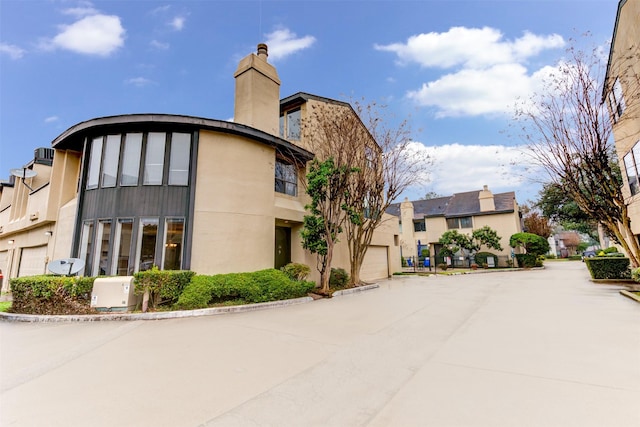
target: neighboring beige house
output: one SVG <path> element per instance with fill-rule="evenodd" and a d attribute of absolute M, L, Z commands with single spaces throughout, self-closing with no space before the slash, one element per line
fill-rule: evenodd
<path fill-rule="evenodd" d="M 498 255 L 500 265 L 506 265 L 511 257 L 511 249 L 509 245 L 509 240 L 512 235 L 522 231 L 521 219 L 518 206 L 514 192 L 494 194 L 485 185 L 483 190 L 457 193 L 452 196 L 423 200 L 410 201 L 406 199 L 401 203 L 391 205 L 387 212 L 400 218 L 401 228 L 400 232 L 402 257 L 406 258 L 419 256 L 418 248 L 429 248 L 432 264 L 435 255 L 440 253 L 442 247 L 438 242 L 445 231 L 454 229 L 463 234 L 471 235 L 472 231 L 489 225 L 501 238 L 502 251 L 481 247 L 480 251 L 488 251 Z"/>
<path fill-rule="evenodd" d="M 623 194 L 629 202 L 629 213 L 631 220 L 631 228 L 637 239 L 640 234 L 640 0 L 619 0 L 606 75 L 603 99 L 609 109 L 617 155 L 620 161 L 624 183 Z"/>
<path fill-rule="evenodd" d="M 197 117 L 161 114 L 134 114 L 91 119 L 69 128 L 51 143 L 55 154 L 51 165 L 42 165 L 36 160 L 26 167 L 39 171 L 29 184 L 33 192 L 17 180 L 2 184 L 0 204 L 0 267 L 6 278 L 46 272 L 46 263 L 55 258 L 76 257 L 85 261 L 84 275 L 128 275 L 155 265 L 162 269 L 190 269 L 202 274 L 251 271 L 282 266 L 289 262 L 305 263 L 311 267 L 314 280 L 318 279 L 315 256 L 302 249 L 300 235 L 307 197 L 301 184 L 308 163 L 315 155 L 308 151 L 300 131 L 301 121 L 307 118 L 308 104 L 313 103 L 350 107 L 345 103 L 302 93 L 279 100 L 280 81 L 275 68 L 268 62 L 266 45 L 259 45 L 257 54 L 251 54 L 241 60 L 235 74 L 235 113 L 233 122 Z M 377 231 L 365 259 L 361 276 L 364 281 L 384 278 L 401 269 L 397 219 L 393 218 Z M 347 244 L 338 244 L 332 265 L 350 270 Z"/>

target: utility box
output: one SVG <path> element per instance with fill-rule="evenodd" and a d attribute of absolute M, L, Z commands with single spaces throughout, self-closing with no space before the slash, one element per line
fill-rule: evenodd
<path fill-rule="evenodd" d="M 137 303 L 137 298 L 134 292 L 133 276 L 120 276 L 116 277 L 100 278 L 95 279 L 93 286 L 90 306 L 99 311 L 130 311 L 134 309 Z"/>

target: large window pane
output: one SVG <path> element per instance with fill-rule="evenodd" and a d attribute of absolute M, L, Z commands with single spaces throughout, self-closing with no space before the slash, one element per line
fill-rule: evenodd
<path fill-rule="evenodd" d="M 634 153 L 630 152 L 623 157 L 624 165 L 630 189 L 631 195 L 637 194 L 639 190 L 638 180 L 638 176 L 636 168 L 636 164 L 634 160 Z M 634 149 L 635 152 L 635 146 Z"/>
<path fill-rule="evenodd" d="M 447 218 L 446 220 L 448 229 L 455 229 L 459 228 L 459 219 L 457 218 Z"/>
<path fill-rule="evenodd" d="M 100 174 L 100 168 L 102 152 L 102 145 L 103 137 L 94 138 L 91 144 L 91 148 L 87 178 L 87 184 L 86 188 L 89 189 L 97 188 L 99 180 Z"/>
<path fill-rule="evenodd" d="M 275 191 L 293 196 L 297 196 L 297 169 L 295 165 L 286 163 L 280 160 L 276 160 L 275 171 Z"/>
<path fill-rule="evenodd" d="M 108 135 L 106 139 L 102 170 L 101 187 L 115 187 L 117 180 L 117 174 L 119 158 L 120 145 L 121 135 Z"/>
<path fill-rule="evenodd" d="M 287 139 L 294 140 L 300 140 L 301 109 L 296 109 L 298 110 L 291 111 L 287 113 Z"/>
<path fill-rule="evenodd" d="M 155 262 L 156 243 L 158 228 L 158 218 L 141 218 L 138 236 L 138 242 L 137 271 L 144 271 L 152 268 Z"/>
<path fill-rule="evenodd" d="M 124 148 L 122 169 L 120 183 L 121 186 L 137 186 L 138 184 L 139 169 L 142 145 L 142 133 L 133 133 L 131 134 L 126 134 Z"/>
<path fill-rule="evenodd" d="M 111 221 L 100 221 L 98 224 L 97 234 L 98 242 L 97 240 L 96 252 L 94 256 L 94 263 L 92 271 L 94 275 L 110 275 L 110 270 L 108 260 L 110 245 Z"/>
<path fill-rule="evenodd" d="M 118 227 L 116 233 L 116 240 L 114 246 L 118 248 L 117 256 L 114 257 L 115 261 L 115 265 L 113 271 L 119 276 L 123 276 L 130 275 L 132 272 L 129 267 L 130 253 L 132 238 L 133 219 L 118 219 Z"/>
<path fill-rule="evenodd" d="M 470 217 L 464 217 L 460 218 L 460 228 L 472 228 L 472 218 Z"/>
<path fill-rule="evenodd" d="M 93 222 L 85 222 L 83 225 L 81 238 L 80 253 L 80 259 L 84 260 L 85 266 L 84 271 L 84 275 L 90 276 L 92 273 L 91 268 L 92 264 L 90 260 L 93 244 Z"/>
<path fill-rule="evenodd" d="M 149 132 L 147 139 L 147 143 L 145 156 L 144 185 L 162 185 L 164 162 L 165 133 Z"/>
<path fill-rule="evenodd" d="M 191 135 L 186 133 L 173 133 L 172 135 L 168 184 L 171 185 L 188 185 L 191 141 Z"/>
<path fill-rule="evenodd" d="M 184 218 L 173 218 L 166 220 L 166 232 L 164 250 L 164 257 L 163 270 L 181 270 L 182 249 L 183 247 L 184 223 Z"/>

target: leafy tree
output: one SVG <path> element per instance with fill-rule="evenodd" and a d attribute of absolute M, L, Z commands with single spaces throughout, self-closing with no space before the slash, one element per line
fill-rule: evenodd
<path fill-rule="evenodd" d="M 442 252 L 448 256 L 452 256 L 453 255 L 462 249 L 468 250 L 469 251 L 474 250 L 475 246 L 471 239 L 468 235 L 460 233 L 455 229 L 453 230 L 449 230 L 443 233 L 438 242 L 443 246 Z"/>
<path fill-rule="evenodd" d="M 502 247 L 500 243 L 501 238 L 496 231 L 492 229 L 488 226 L 485 226 L 472 232 L 472 241 L 475 242 L 475 251 L 479 250 L 482 245 L 486 246 L 488 248 L 492 248 L 498 250 L 502 250 Z"/>
<path fill-rule="evenodd" d="M 428 191 L 422 198 L 422 200 L 428 200 L 443 197 L 445 196 L 443 196 L 434 191 Z"/>
<path fill-rule="evenodd" d="M 489 248 L 493 248 L 498 250 L 502 250 L 500 243 L 500 237 L 497 232 L 488 226 L 485 226 L 472 232 L 471 236 L 460 233 L 456 230 L 448 230 L 440 237 L 439 242 L 443 247 L 443 251 L 449 256 L 454 254 L 463 249 L 473 254 L 479 250 L 483 245 Z"/>
<path fill-rule="evenodd" d="M 610 86 L 612 82 L 604 82 L 604 67 L 598 47 L 587 53 L 572 48 L 568 49 L 568 57 L 558 65 L 557 72 L 551 74 L 543 91 L 518 108 L 516 117 L 521 125 L 520 132 L 528 145 L 529 151 L 535 162 L 546 171 L 552 183 L 561 187 L 588 217 L 602 224 L 610 236 L 614 237 L 629 255 L 632 266 L 638 267 L 640 259 L 640 247 L 631 228 L 631 221 L 626 200 L 622 192 L 623 184 L 611 136 L 612 130 L 606 105 L 602 100 L 603 87 Z"/>
<path fill-rule="evenodd" d="M 587 235 L 592 239 L 598 241 L 597 223 L 590 216 L 580 209 L 579 205 L 573 200 L 568 195 L 560 185 L 553 183 L 546 183 L 538 194 L 540 199 L 534 205 L 541 210 L 543 217 L 561 226 L 566 230 L 574 230 Z"/>
<path fill-rule="evenodd" d="M 510 237 L 510 246 L 514 248 L 524 248 L 527 254 L 538 256 L 546 254 L 550 248 L 548 241 L 543 237 L 532 233 L 523 232 L 515 234 Z"/>
<path fill-rule="evenodd" d="M 407 122 L 403 121 L 396 128 L 388 124 L 394 121 L 383 114 L 386 107 L 352 100 L 351 104 L 333 103 L 313 103 L 309 117 L 303 124 L 303 140 L 320 161 L 330 158 L 334 160 L 335 166 L 349 171 L 341 207 L 346 218 L 344 230 L 350 257 L 350 286 L 360 283 L 360 270 L 375 231 L 390 216 L 385 216 L 385 212 L 391 203 L 405 190 L 419 181 L 428 159 L 413 150 Z"/>
<path fill-rule="evenodd" d="M 303 247 L 313 253 L 317 254 L 317 268 L 320 273 L 321 290 L 325 292 L 329 290 L 329 276 L 334 247 L 338 240 L 338 236 L 346 219 L 344 210 L 349 174 L 355 170 L 349 167 L 336 165 L 331 157 L 322 162 L 315 159 L 311 162 L 309 172 L 307 176 L 306 191 L 311 199 L 311 203 L 304 207 L 310 213 L 304 217 L 303 229 L 301 233 Z"/>

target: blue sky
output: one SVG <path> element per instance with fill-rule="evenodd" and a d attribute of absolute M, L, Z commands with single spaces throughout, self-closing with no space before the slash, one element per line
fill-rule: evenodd
<path fill-rule="evenodd" d="M 340 100 L 363 99 L 387 105 L 387 113 L 410 122 L 417 149 L 426 151 L 433 159 L 422 185 L 403 194 L 414 200 L 430 190 L 445 196 L 460 191 L 480 190 L 485 183 L 495 192 L 515 190 L 519 203 L 537 197 L 539 173 L 533 172 L 508 129 L 515 99 L 525 98 L 540 87 L 540 79 L 561 59 L 570 40 L 589 30 L 593 35 L 588 42 L 606 45 L 611 38 L 617 6 L 615 0 L 389 1 L 148 1 L 0 0 L 0 180 L 7 180 L 10 170 L 30 162 L 36 147 L 50 147 L 51 141 L 70 126 L 95 117 L 132 113 L 171 113 L 227 120 L 233 117 L 234 71 L 240 58 L 254 51 L 258 42 L 269 44 L 269 61 L 275 65 L 282 81 L 281 98 L 302 91 Z"/>

